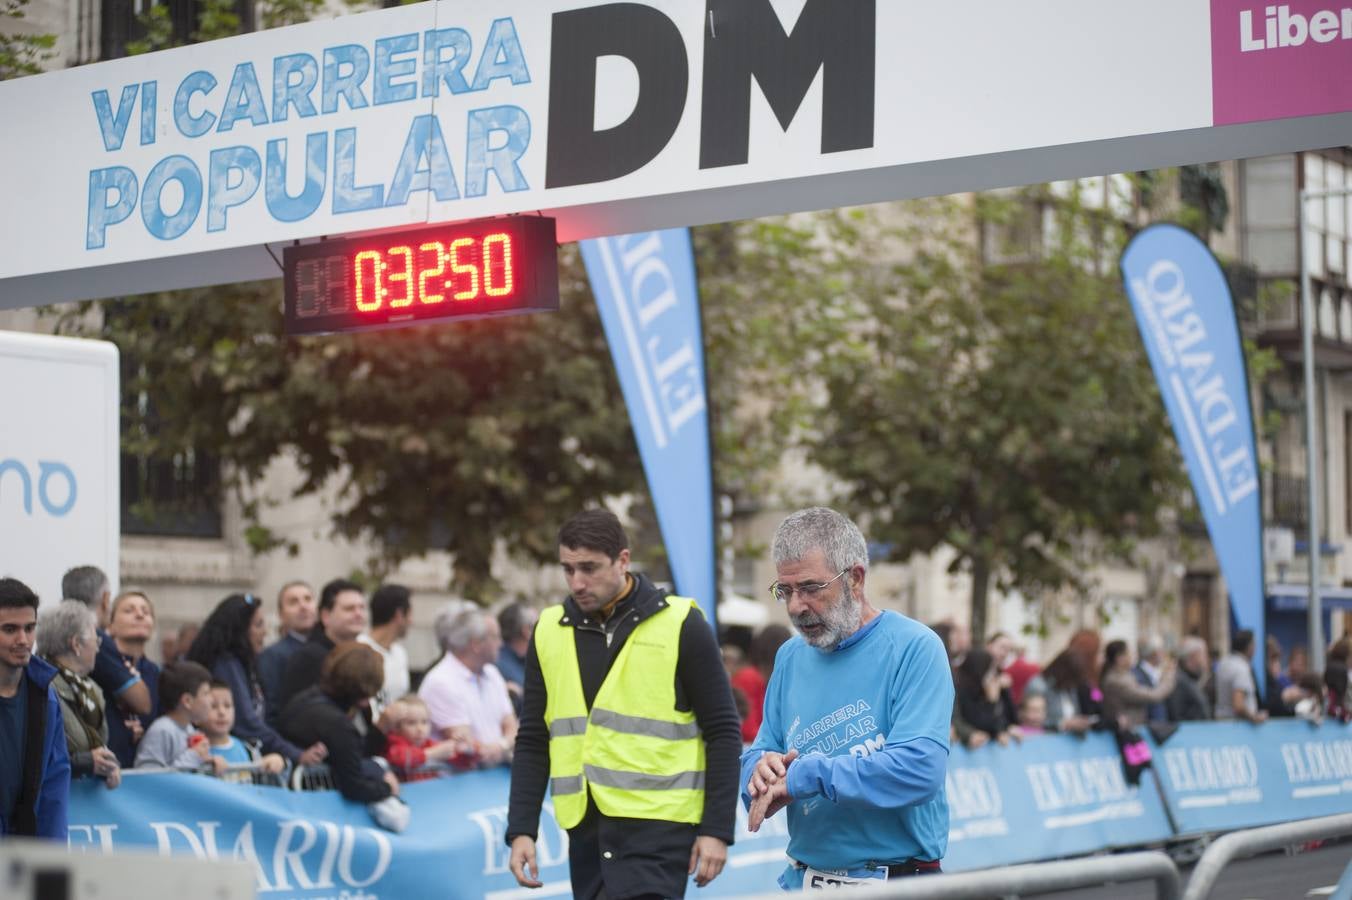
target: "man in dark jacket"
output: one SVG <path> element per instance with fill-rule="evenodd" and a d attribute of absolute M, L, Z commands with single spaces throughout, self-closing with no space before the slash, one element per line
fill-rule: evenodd
<path fill-rule="evenodd" d="M 338 643 L 355 640 L 367 628 L 367 601 L 360 585 L 345 579 L 335 579 L 323 586 L 319 607 L 319 625 L 312 630 L 306 643 L 292 653 L 286 665 L 278 701 L 278 710 L 282 709 L 300 692 L 318 683 L 321 669 L 326 656 Z"/>
<path fill-rule="evenodd" d="M 1188 636 L 1180 644 L 1176 686 L 1166 701 L 1168 720 L 1172 722 L 1205 720 L 1212 719 L 1212 710 L 1204 688 L 1204 682 L 1208 675 L 1208 651 L 1205 642 L 1200 637 Z"/>
<path fill-rule="evenodd" d="M 57 670 L 33 654 L 37 620 L 38 598 L 27 586 L 13 578 L 0 578 L 0 761 L 0 834 L 40 837 L 66 842 L 70 778 L 70 767 L 59 700 L 51 684 Z"/>
<path fill-rule="evenodd" d="M 282 685 L 287 665 L 292 655 L 303 646 L 315 629 L 317 622 L 316 604 L 311 587 L 305 581 L 292 581 L 285 584 L 279 592 L 277 602 L 281 637 L 258 654 L 255 662 L 258 678 L 264 695 L 267 724 L 276 729 L 281 711 Z"/>
<path fill-rule="evenodd" d="M 739 721 L 714 632 L 691 600 L 667 595 L 641 574 L 629 573 L 628 539 L 613 513 L 591 509 L 573 517 L 559 532 L 560 561 L 571 596 L 543 613 L 527 650 L 522 714 L 513 763 L 507 831 L 512 872 L 522 886 L 540 887 L 535 844 L 546 785 L 551 785 L 556 820 L 568 830 L 572 890 L 579 900 L 683 896 L 689 875 L 702 887 L 720 873 L 733 837 L 740 743 Z M 666 752 L 649 752 L 656 743 Z"/>

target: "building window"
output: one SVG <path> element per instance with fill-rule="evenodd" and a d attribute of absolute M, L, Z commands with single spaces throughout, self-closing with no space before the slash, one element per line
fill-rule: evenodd
<path fill-rule="evenodd" d="M 145 372 L 140 363 L 124 352 L 122 356 L 121 468 L 121 529 L 123 534 L 218 538 L 223 534 L 220 507 L 220 462 L 214 454 L 199 448 L 189 448 L 170 454 L 153 454 L 126 449 L 143 447 L 147 438 L 159 431 L 160 418 L 150 392 L 136 387 L 145 383 Z"/>
<path fill-rule="evenodd" d="M 128 43 L 146 39 L 146 31 L 140 19 L 152 6 L 163 5 L 168 9 L 171 26 L 172 44 L 176 46 L 193 43 L 201 25 L 202 5 L 198 0 L 162 0 L 161 4 L 149 0 L 101 0 L 102 14 L 100 49 L 102 60 L 126 57 Z M 235 12 L 239 18 L 241 34 L 257 30 L 253 0 L 234 0 Z"/>

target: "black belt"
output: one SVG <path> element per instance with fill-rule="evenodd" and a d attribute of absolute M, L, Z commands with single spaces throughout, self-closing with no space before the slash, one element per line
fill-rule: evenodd
<path fill-rule="evenodd" d="M 889 879 L 906 876 L 918 875 L 941 874 L 941 860 L 923 860 L 911 858 L 902 862 L 885 864 L 876 864 L 870 863 L 866 868 L 873 869 L 886 869 Z M 794 866 L 800 869 L 808 868 L 806 864 L 796 860 L 792 860 Z"/>

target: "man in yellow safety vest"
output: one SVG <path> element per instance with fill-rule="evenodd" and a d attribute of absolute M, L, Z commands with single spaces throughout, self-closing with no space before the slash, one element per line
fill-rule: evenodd
<path fill-rule="evenodd" d="M 556 820 L 568 831 L 572 894 L 580 900 L 683 896 L 689 875 L 702 887 L 720 874 L 733 838 L 740 746 L 739 720 L 715 635 L 693 600 L 669 595 L 641 574 L 629 572 L 628 539 L 616 516 L 597 508 L 574 515 L 559 532 L 559 560 L 571 595 L 542 613 L 527 651 L 523 707 L 513 763 L 507 831 L 511 870 L 521 886 L 541 887 L 535 844 L 546 785 L 550 788 Z"/>

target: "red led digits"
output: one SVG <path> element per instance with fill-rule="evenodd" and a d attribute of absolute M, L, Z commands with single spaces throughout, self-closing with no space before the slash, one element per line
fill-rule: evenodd
<path fill-rule="evenodd" d="M 383 266 L 380 252 L 368 250 L 357 253 L 353 261 L 353 271 L 355 282 L 355 303 L 358 310 L 368 312 L 379 310 L 383 304 L 381 277 Z M 371 273 L 369 279 L 364 276 L 366 271 Z"/>
<path fill-rule="evenodd" d="M 385 268 L 391 270 L 386 280 L 390 285 L 386 292 L 392 295 L 389 304 L 391 309 L 405 308 L 413 303 L 413 282 L 411 277 L 413 266 L 413 249 L 406 245 L 390 247 L 387 252 L 388 256 L 399 258 L 400 262 L 386 264 Z M 394 295 L 398 289 L 402 285 L 402 295 Z"/>
<path fill-rule="evenodd" d="M 541 217 L 515 217 L 433 226 L 359 238 L 341 238 L 285 248 L 286 318 L 288 333 L 306 334 L 389 327 L 422 320 L 482 318 L 558 308 L 555 221 Z"/>
<path fill-rule="evenodd" d="M 483 244 L 483 264 L 485 291 L 490 297 L 501 297 L 508 296 L 512 293 L 514 281 L 513 272 L 511 236 L 504 233 L 496 233 L 485 236 Z M 493 247 L 501 247 L 497 260 L 493 259 Z"/>
<path fill-rule="evenodd" d="M 421 304 L 438 304 L 445 300 L 446 295 L 428 290 L 428 279 L 439 279 L 444 272 L 446 257 L 444 245 L 438 241 L 431 241 L 420 244 L 419 251 L 421 255 L 418 279 L 418 296 Z M 430 263 L 422 262 L 428 254 L 432 255 Z M 444 278 L 436 283 L 444 285 Z"/>
<path fill-rule="evenodd" d="M 512 236 L 504 231 L 485 235 L 482 241 L 469 237 L 454 239 L 448 247 L 438 241 L 422 242 L 416 250 L 406 244 L 388 247 L 384 251 L 366 250 L 354 254 L 352 265 L 357 310 L 367 312 L 410 307 L 416 300 L 425 305 L 441 303 L 447 298 L 442 290 L 452 291 L 451 296 L 456 301 L 472 301 L 487 297 L 497 298 L 511 296 L 514 286 Z M 450 277 L 445 279 L 448 261 Z"/>

